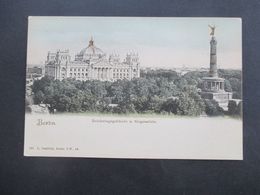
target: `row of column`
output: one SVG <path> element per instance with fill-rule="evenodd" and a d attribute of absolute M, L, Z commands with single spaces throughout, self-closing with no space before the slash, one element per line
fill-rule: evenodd
<path fill-rule="evenodd" d="M 109 80 L 113 78 L 113 72 L 112 68 L 93 68 L 92 71 L 92 77 L 93 79 L 104 80 Z"/>
<path fill-rule="evenodd" d="M 220 81 L 211 81 L 209 82 L 208 80 L 207 85 L 207 89 L 212 90 L 224 90 L 224 82 Z"/>

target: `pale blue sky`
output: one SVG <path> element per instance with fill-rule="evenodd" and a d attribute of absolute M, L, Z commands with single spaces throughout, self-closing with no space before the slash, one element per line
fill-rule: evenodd
<path fill-rule="evenodd" d="M 216 25 L 215 35 L 218 42 L 218 66 L 221 68 L 229 68 L 242 69 L 242 37 L 241 20 L 237 18 L 161 18 L 139 17 L 29 17 L 28 40 L 28 47 L 27 60 L 28 64 L 37 64 L 44 63 L 48 51 L 55 51 L 59 49 L 69 49 L 72 57 L 74 59 L 75 54 L 88 45 L 89 38 L 93 36 L 96 46 L 100 48 L 107 54 L 114 53 L 119 53 L 122 60 L 128 52 L 138 52 L 140 57 L 141 66 L 146 67 L 164 67 L 168 68 L 175 67 L 179 67 L 183 65 L 193 67 L 209 67 L 209 40 L 210 40 L 208 24 Z"/>

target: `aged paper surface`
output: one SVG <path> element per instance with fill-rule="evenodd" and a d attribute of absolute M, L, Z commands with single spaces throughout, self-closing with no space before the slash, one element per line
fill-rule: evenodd
<path fill-rule="evenodd" d="M 241 20 L 237 18 L 170 18 L 114 17 L 29 17 L 27 61 L 25 132 L 24 156 L 76 157 L 164 159 L 206 159 L 243 160 L 242 103 L 242 59 Z"/>

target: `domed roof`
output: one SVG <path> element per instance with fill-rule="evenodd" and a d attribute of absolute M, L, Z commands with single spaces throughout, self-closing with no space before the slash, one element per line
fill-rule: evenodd
<path fill-rule="evenodd" d="M 85 48 L 80 51 L 79 55 L 83 56 L 87 55 L 85 56 L 95 56 L 95 55 L 99 56 L 103 56 L 104 54 L 104 53 L 101 49 L 97 48 L 94 44 L 93 38 L 91 36 L 91 39 L 90 39 L 88 47 Z"/>

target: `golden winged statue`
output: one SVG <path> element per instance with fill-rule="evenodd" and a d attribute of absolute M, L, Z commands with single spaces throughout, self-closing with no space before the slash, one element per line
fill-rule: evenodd
<path fill-rule="evenodd" d="M 215 26 L 208 25 L 210 29 L 211 30 L 210 35 L 214 36 L 216 26 L 214 25 Z"/>

